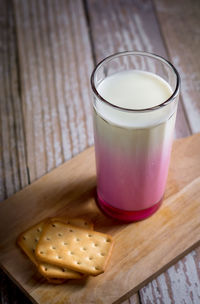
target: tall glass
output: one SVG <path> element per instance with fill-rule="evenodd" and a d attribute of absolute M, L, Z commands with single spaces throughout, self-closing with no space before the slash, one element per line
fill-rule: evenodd
<path fill-rule="evenodd" d="M 140 52 L 123 52 L 112 55 L 106 58 L 98 64 L 91 76 L 91 84 L 94 95 L 93 112 L 94 110 L 94 127 L 95 149 L 97 176 L 97 202 L 102 211 L 108 215 L 119 220 L 126 221 L 135 221 L 143 219 L 154 213 L 160 206 L 163 198 L 168 172 L 177 108 L 180 83 L 180 79 L 177 71 L 171 63 L 159 56 L 150 53 Z M 100 85 L 107 80 L 114 79 L 115 75 L 124 72 L 120 77 L 127 76 L 128 71 L 138 71 L 142 75 L 147 72 L 151 75 L 163 80 L 168 85 L 171 90 L 170 96 L 166 100 L 162 100 L 159 104 L 138 108 L 124 106 L 115 104 L 113 101 L 103 97 L 100 91 Z M 146 100 L 156 92 L 150 90 L 142 93 L 147 95 Z M 142 88 L 142 77 L 139 84 Z M 125 91 L 124 96 L 129 97 Z M 110 89 L 115 90 L 116 86 Z M 121 85 L 119 81 L 119 89 Z"/>

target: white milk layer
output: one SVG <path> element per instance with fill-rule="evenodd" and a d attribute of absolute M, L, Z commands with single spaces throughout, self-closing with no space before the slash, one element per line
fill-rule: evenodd
<path fill-rule="evenodd" d="M 97 86 L 98 93 L 106 100 L 113 105 L 121 107 L 125 109 L 136 109 L 134 110 L 150 108 L 161 104 L 167 100 L 172 94 L 172 89 L 166 81 L 157 75 L 149 72 L 136 70 L 130 70 L 117 73 L 107 77 Z M 153 111 L 141 112 L 130 112 L 113 107 L 103 102 L 96 102 L 95 108 L 98 114 L 104 119 L 110 123 L 123 127 L 132 128 L 146 128 L 157 125 L 164 122 L 169 119 L 175 110 L 171 105 L 165 106 Z"/>

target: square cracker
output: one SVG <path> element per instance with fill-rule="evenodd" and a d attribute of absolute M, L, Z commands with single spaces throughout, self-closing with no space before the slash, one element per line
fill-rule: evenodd
<path fill-rule="evenodd" d="M 86 274 L 97 275 L 104 272 L 107 263 L 110 256 L 113 245 L 113 241 L 111 236 L 103 233 L 97 232 L 71 225 L 67 225 L 60 222 L 56 221 L 47 224 L 44 229 L 44 230 L 36 247 L 35 254 L 39 260 L 48 263 L 57 265 L 61 267 L 65 267 Z"/>
<path fill-rule="evenodd" d="M 93 224 L 90 222 L 84 219 L 80 218 L 72 218 L 72 219 L 61 217 L 63 218 L 57 218 L 47 219 L 40 222 L 30 228 L 24 232 L 18 237 L 17 242 L 18 244 L 21 248 L 27 255 L 34 264 L 38 267 L 38 270 L 44 277 L 49 278 L 71 279 L 70 278 L 78 279 L 83 277 L 83 275 L 74 271 L 71 270 L 63 267 L 61 268 L 54 265 L 52 265 L 41 263 L 36 259 L 35 254 L 35 250 L 37 243 L 39 240 L 42 232 L 47 222 L 52 220 L 55 219 L 64 223 L 74 223 L 75 225 L 79 225 L 82 227 L 88 227 L 93 228 Z"/>

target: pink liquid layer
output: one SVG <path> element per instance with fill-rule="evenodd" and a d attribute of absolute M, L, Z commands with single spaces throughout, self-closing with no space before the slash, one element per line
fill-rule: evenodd
<path fill-rule="evenodd" d="M 139 156 L 133 157 L 127 154 L 117 153 L 116 149 L 114 152 L 106 147 L 106 151 L 104 151 L 103 147 L 99 146 L 96 154 L 97 172 L 98 197 L 100 202 L 105 205 L 105 204 L 119 210 L 123 210 L 129 212 L 137 212 L 151 208 L 160 201 L 163 196 L 167 177 L 170 153 L 169 149 L 157 151 L 157 153 L 141 152 Z"/>
<path fill-rule="evenodd" d="M 97 171 L 97 187 L 98 205 L 106 214 L 117 219 L 125 221 L 134 221 L 143 219 L 154 213 L 160 206 L 164 193 L 167 177 L 170 158 L 174 123 L 175 119 L 148 129 L 131 130 L 110 125 L 97 116 L 94 124 L 95 136 L 96 167 Z"/>
<path fill-rule="evenodd" d="M 142 220 L 150 216 L 158 210 L 162 203 L 162 199 L 157 203 L 151 207 L 143 210 L 135 211 L 127 211 L 120 209 L 115 208 L 111 206 L 107 203 L 101 199 L 97 192 L 97 204 L 102 212 L 111 217 L 120 221 L 127 222 L 137 221 Z"/>
<path fill-rule="evenodd" d="M 96 144 L 97 149 L 96 153 L 97 175 L 97 188 L 98 204 L 102 211 L 108 215 L 119 220 L 128 222 L 140 220 L 150 216 L 160 207 L 164 193 L 168 171 L 170 157 L 171 145 L 168 141 L 168 145 L 163 145 L 157 151 L 147 150 L 134 157 L 130 154 L 115 150 L 111 147 Z"/>

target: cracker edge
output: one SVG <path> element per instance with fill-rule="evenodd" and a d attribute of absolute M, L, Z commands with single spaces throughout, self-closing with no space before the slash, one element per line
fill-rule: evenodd
<path fill-rule="evenodd" d="M 67 276 L 67 272 L 62 272 L 61 270 L 61 273 L 56 275 L 57 276 L 48 274 L 42 268 L 44 264 L 41 262 L 40 262 L 37 267 L 37 269 L 41 275 L 47 279 L 65 279 L 63 280 L 72 279 L 82 279 L 84 275 L 85 274 L 80 273 L 71 269 L 68 270 L 74 271 L 74 274 L 68 274 Z M 68 268 L 66 267 L 60 267 L 62 266 L 54 265 L 49 263 L 48 262 L 49 266 L 53 266 L 57 267 L 61 269 L 64 268 Z"/>
<path fill-rule="evenodd" d="M 35 259 L 37 262 L 36 267 L 37 265 L 37 269 L 41 275 L 47 279 L 52 279 L 50 278 L 56 279 L 56 278 L 68 280 L 69 279 L 83 279 L 81 278 L 85 277 L 85 273 L 82 273 L 77 271 L 70 268 L 68 269 L 75 272 L 73 274 L 66 276 L 67 273 L 64 272 L 59 274 L 55 276 L 47 275 L 47 274 L 42 268 L 45 262 L 41 261 L 36 256 Z M 76 227 L 81 228 L 85 230 L 85 228 L 81 227 L 80 226 L 66 223 L 66 221 L 76 219 L 80 219 L 78 220 L 84 221 L 88 223 L 89 227 L 86 228 L 87 230 L 91 229 L 92 232 L 94 227 L 94 226 L 93 222 L 83 217 L 75 217 L 71 218 L 66 216 L 67 217 L 58 217 L 60 216 L 56 217 L 47 218 L 46 221 L 41 221 L 41 223 L 44 222 L 44 227 L 40 237 L 41 237 L 46 226 L 47 225 L 51 223 L 58 222 L 67 225 L 71 225 Z M 69 268 L 67 267 L 62 267 L 61 265 L 57 265 L 52 263 L 45 263 L 50 265 L 48 266 L 55 266 L 61 269 L 64 268 Z M 38 225 L 40 222 L 39 223 L 33 226 L 33 227 Z M 31 229 L 31 227 L 28 229 L 27 230 Z M 64 275 L 65 273 L 65 277 Z"/>
<path fill-rule="evenodd" d="M 52 222 L 59 222 L 63 223 L 67 225 L 71 225 L 82 228 L 87 230 L 88 229 L 94 230 L 92 229 L 94 229 L 94 225 L 92 221 L 87 219 L 84 217 L 75 217 L 71 218 L 66 216 L 67 217 L 61 216 L 63 217 L 55 216 L 56 217 L 52 217 L 48 219 Z M 75 224 L 66 223 L 65 219 L 66 220 L 74 220 L 72 219 L 76 219 L 87 222 L 89 227 L 83 228 L 85 227 L 81 227 Z"/>
<path fill-rule="evenodd" d="M 32 255 L 31 257 L 28 251 L 26 251 L 26 249 L 23 245 L 22 240 L 25 233 L 27 233 L 27 232 L 40 224 L 44 223 L 44 228 L 46 224 L 49 223 L 49 218 L 47 218 L 40 221 L 41 222 L 36 223 L 28 228 L 24 231 L 21 233 L 20 234 L 17 238 L 16 242 L 17 244 L 28 257 L 31 261 L 32 262 L 37 266 L 38 266 L 38 263 L 36 257 L 33 259 Z"/>
<path fill-rule="evenodd" d="M 39 264 L 37 260 L 36 255 L 34 255 L 34 259 L 29 253 L 26 249 L 24 245 L 23 239 L 24 234 L 27 233 L 27 232 L 40 224 L 44 223 L 44 227 L 42 233 L 41 232 L 41 236 L 45 228 L 45 225 L 51 222 L 55 222 L 54 221 L 66 224 L 68 223 L 64 222 L 71 219 L 79 219 L 88 222 L 88 224 L 91 226 L 87 229 L 91 228 L 89 229 L 93 230 L 94 226 L 92 222 L 92 221 L 86 219 L 86 218 L 77 217 L 71 218 L 66 216 L 61 217 L 57 216 L 55 217 L 47 217 L 31 226 L 22 232 L 17 238 L 16 242 L 17 244 L 20 248 L 28 257 L 31 261 L 33 263 L 38 267 L 39 267 Z M 74 225 L 74 226 L 79 227 L 79 226 Z M 82 228 L 81 226 L 80 228 Z"/>

